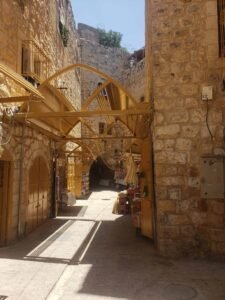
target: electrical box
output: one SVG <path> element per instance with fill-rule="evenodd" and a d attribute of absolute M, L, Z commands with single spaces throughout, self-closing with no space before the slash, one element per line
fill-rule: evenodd
<path fill-rule="evenodd" d="M 201 160 L 201 198 L 210 199 L 224 199 L 225 192 L 224 185 L 224 157 L 220 156 L 213 156 L 209 157 L 202 157 Z"/>
<path fill-rule="evenodd" d="M 213 100 L 213 86 L 204 86 L 202 89 L 202 100 L 205 101 L 209 100 Z"/>

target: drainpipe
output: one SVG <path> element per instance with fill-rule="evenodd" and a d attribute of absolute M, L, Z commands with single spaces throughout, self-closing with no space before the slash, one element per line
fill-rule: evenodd
<path fill-rule="evenodd" d="M 151 151 L 151 164 L 152 168 L 151 172 L 152 188 L 151 194 L 152 192 L 153 206 L 153 234 L 154 246 L 157 250 L 158 249 L 158 245 L 157 228 L 157 207 L 156 198 L 155 181 L 155 168 L 154 153 L 153 140 L 152 135 L 152 131 L 151 133 L 150 143 Z"/>
<path fill-rule="evenodd" d="M 52 205 L 51 214 L 54 219 L 57 215 L 57 181 L 58 183 L 57 178 L 58 173 L 57 170 L 57 157 L 56 150 L 56 146 L 54 143 L 54 153 L 52 159 L 52 189 L 51 187 L 52 193 L 51 203 Z"/>
<path fill-rule="evenodd" d="M 25 124 L 23 124 L 22 128 L 21 145 L 20 157 L 19 164 L 19 191 L 18 208 L 18 219 L 17 234 L 18 238 L 20 237 L 21 229 L 21 215 L 20 217 L 21 211 L 21 205 L 23 193 L 23 184 L 24 174 L 23 170 L 24 156 L 24 145 L 25 135 L 24 137 L 25 131 Z"/>

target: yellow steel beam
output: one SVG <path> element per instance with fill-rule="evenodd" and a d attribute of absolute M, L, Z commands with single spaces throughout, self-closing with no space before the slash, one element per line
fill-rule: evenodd
<path fill-rule="evenodd" d="M 73 128 L 69 129 L 68 132 L 64 133 L 67 135 L 69 135 L 74 128 L 76 126 L 80 123 L 87 127 L 89 131 L 90 131 L 94 134 L 97 134 L 87 122 L 86 120 L 80 117 L 81 118 L 77 118 L 79 119 L 73 124 Z"/>
<path fill-rule="evenodd" d="M 23 124 L 25 122 L 26 126 L 34 129 L 49 137 L 50 138 L 51 138 L 56 141 L 60 141 L 61 140 L 61 136 L 56 134 L 55 132 L 50 131 L 49 127 L 48 129 L 42 128 L 44 127 L 40 124 L 31 123 L 31 122 L 24 120 L 26 121 L 22 120 L 23 119 L 19 120 L 18 121 L 18 122 Z"/>
<path fill-rule="evenodd" d="M 99 94 L 104 88 L 111 83 L 111 80 L 106 80 L 108 81 L 105 81 L 102 85 L 98 86 L 90 96 L 86 99 L 82 105 L 82 109 L 80 110 L 87 110 L 88 107 L 91 103 Z"/>
<path fill-rule="evenodd" d="M 80 111 L 82 112 L 74 111 L 54 112 L 39 112 L 21 113 L 17 113 L 15 116 L 16 119 L 26 118 L 27 119 L 41 119 L 45 118 L 74 117 L 87 117 L 104 116 L 106 115 L 111 116 L 115 116 L 144 115 L 148 115 L 151 113 L 147 110 L 139 109 L 131 109 L 129 110 L 110 110 L 102 111 L 104 110 L 86 111 Z"/>
<path fill-rule="evenodd" d="M 78 152 L 76 150 L 82 147 L 79 145 L 78 146 L 73 149 L 74 150 L 67 152 L 66 150 L 66 153 L 70 154 L 67 156 L 69 156 L 73 153 Z M 80 150 L 80 152 L 81 152 L 81 151 Z"/>
<path fill-rule="evenodd" d="M 32 94 L 37 96 L 37 97 L 42 99 L 44 98 L 40 92 L 30 83 L 26 80 L 19 74 L 17 73 L 7 66 L 6 66 L 1 63 L 0 64 L 0 72 L 2 73 L 13 80 L 14 81 L 28 91 Z"/>
<path fill-rule="evenodd" d="M 0 103 L 7 103 L 22 102 L 26 102 L 34 99 L 32 99 L 32 96 L 27 95 L 29 96 L 18 96 L 12 97 L 0 98 Z M 36 101 L 41 98 L 35 98 Z"/>
<path fill-rule="evenodd" d="M 86 137 L 78 138 L 68 137 L 62 138 L 68 141 L 75 141 L 73 142 L 79 141 L 77 142 L 81 141 L 96 140 L 109 140 L 126 139 L 142 139 L 141 137 L 131 136 L 100 136 L 96 137 Z"/>
<path fill-rule="evenodd" d="M 129 98 L 130 100 L 134 105 L 135 107 L 138 103 L 138 101 L 130 94 L 128 90 L 127 90 L 118 82 L 106 74 L 100 71 L 95 68 L 88 65 L 77 63 L 79 64 L 73 64 L 62 69 L 58 71 L 47 79 L 41 83 L 40 88 L 45 85 L 52 81 L 54 79 L 74 69 L 79 68 L 87 70 L 91 72 L 95 73 L 101 77 L 104 78 L 112 83 L 118 88 L 124 92 Z"/>

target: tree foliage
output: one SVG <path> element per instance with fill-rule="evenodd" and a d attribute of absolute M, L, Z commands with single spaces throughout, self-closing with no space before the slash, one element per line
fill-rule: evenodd
<path fill-rule="evenodd" d="M 121 48 L 121 46 L 122 34 L 118 32 L 110 30 L 109 31 L 103 30 L 105 29 L 98 28 L 99 36 L 99 42 L 100 44 L 105 46 L 108 47 Z"/>
<path fill-rule="evenodd" d="M 69 31 L 65 25 L 60 21 L 59 22 L 59 27 L 60 33 L 63 43 L 64 47 L 67 47 L 69 38 Z"/>

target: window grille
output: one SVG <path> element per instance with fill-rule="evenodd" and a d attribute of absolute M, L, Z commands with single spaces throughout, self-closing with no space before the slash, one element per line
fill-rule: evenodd
<path fill-rule="evenodd" d="M 106 124 L 102 122 L 100 122 L 99 125 L 99 134 L 104 134 L 105 132 Z"/>
<path fill-rule="evenodd" d="M 219 34 L 219 53 L 221 57 L 225 57 L 225 0 L 219 0 L 217 1 L 218 9 L 218 16 Z"/>
<path fill-rule="evenodd" d="M 44 52 L 34 41 L 30 40 L 27 40 L 22 42 L 22 74 L 25 78 L 29 79 L 31 78 L 36 81 L 39 82 L 49 77 L 49 69 L 50 61 Z"/>

